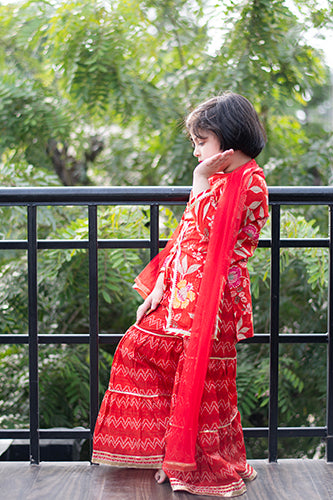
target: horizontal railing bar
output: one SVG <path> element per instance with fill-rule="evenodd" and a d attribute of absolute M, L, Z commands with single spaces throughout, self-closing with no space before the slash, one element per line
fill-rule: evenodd
<path fill-rule="evenodd" d="M 42 334 L 38 336 L 38 343 L 47 345 L 52 344 L 89 344 L 89 334 L 64 334 L 60 335 L 54 334 Z M 28 344 L 29 340 L 29 336 L 25 334 L 18 334 L 14 335 L 10 334 L 2 334 L 0 337 L 0 344 Z M 123 336 L 122 332 L 115 334 L 99 334 L 99 343 L 102 344 L 114 343 L 119 341 Z"/>
<path fill-rule="evenodd" d="M 329 246 L 329 239 L 327 238 L 281 238 L 279 241 L 279 246 L 282 248 L 319 248 L 317 247 L 328 248 Z M 265 248 L 271 248 L 271 239 L 259 239 L 258 247 Z"/>
<path fill-rule="evenodd" d="M 289 238 L 281 238 L 280 243 L 280 248 L 329 248 L 329 238 L 311 238 L 305 239 L 297 238 L 293 239 Z M 97 241 L 98 247 L 103 249 L 110 248 L 150 248 L 150 239 L 100 239 Z M 85 249 L 89 247 L 89 241 L 84 239 L 80 240 L 72 240 L 37 240 L 37 249 Z M 11 249 L 27 249 L 28 244 L 26 240 L 8 240 L 4 241 L 0 241 L 0 249 L 8 250 Z M 260 239 L 258 246 L 262 248 L 271 248 L 271 239 Z M 168 239 L 161 239 L 158 244 L 162 249 L 166 244 Z"/>
<path fill-rule="evenodd" d="M 281 238 L 280 241 L 280 247 L 285 248 L 312 248 L 319 247 L 328 248 L 329 246 L 329 239 L 327 238 L 312 238 L 308 239 L 294 238 L 296 239 L 290 238 Z"/>
<path fill-rule="evenodd" d="M 89 429 L 40 429 L 39 431 L 40 439 L 62 439 L 79 438 L 90 439 L 91 433 Z M 278 427 L 278 433 L 279 437 L 327 437 L 327 427 Z M 0 429 L 0 439 L 29 439 L 31 433 L 26 429 Z M 268 437 L 268 427 L 259 427 L 255 428 L 243 428 L 244 435 L 247 437 Z"/>
<path fill-rule="evenodd" d="M 89 343 L 89 334 L 39 334 L 38 339 L 38 344 L 85 344 Z M 304 333 L 302 334 L 279 334 L 279 343 L 328 343 L 328 333 L 319 333 L 315 334 L 311 333 Z M 29 340 L 29 336 L 26 334 L 0 334 L 0 344 L 28 344 Z M 99 344 L 107 344 L 117 342 L 123 337 L 123 333 L 116 333 L 112 334 L 99 334 Z M 258 334 L 260 333 L 254 335 L 254 337 L 240 341 L 241 344 L 246 343 L 250 344 L 257 343 L 264 344 L 269 343 L 270 338 L 270 334 Z"/>
<path fill-rule="evenodd" d="M 7 240 L 5 241 L 0 241 L 0 249 L 7 250 L 18 249 L 27 250 L 28 246 L 28 244 L 27 240 Z"/>
<path fill-rule="evenodd" d="M 91 436 L 90 430 L 86 429 L 40 429 L 39 431 L 40 439 L 61 439 L 80 438 L 89 439 Z M 327 437 L 327 427 L 278 427 L 278 433 L 279 437 Z M 29 439 L 30 434 L 28 429 L 0 429 L 0 439 Z M 259 427 L 257 428 L 243 428 L 244 435 L 247 437 L 268 437 L 268 427 Z"/>
<path fill-rule="evenodd" d="M 328 333 L 319 333 L 315 334 L 311 333 L 303 333 L 301 334 L 279 334 L 279 343 L 328 343 Z M 240 341 L 240 343 L 250 343 L 248 344 L 257 343 L 268 344 L 270 340 L 270 334 L 256 334 L 251 338 Z"/>
<path fill-rule="evenodd" d="M 40 439 L 69 439 L 73 438 L 75 439 L 79 438 L 90 439 L 91 433 L 89 429 L 77 429 L 40 429 L 39 431 Z M 27 429 L 0 429 L 0 439 L 30 439 L 30 431 Z"/>
<path fill-rule="evenodd" d="M 188 199 L 191 187 L 187 186 L 152 186 L 146 187 L 142 186 L 132 187 L 94 187 L 88 186 L 64 187 L 12 187 L 0 188 L 0 205 L 14 204 L 23 205 L 30 203 L 49 206 L 63 204 L 70 205 L 83 204 L 115 204 L 119 205 L 134 204 L 148 204 L 152 203 L 169 204 L 185 203 Z M 318 204 L 328 204 L 333 203 L 333 187 L 329 186 L 278 186 L 269 188 L 269 204 L 297 205 Z"/>
<path fill-rule="evenodd" d="M 30 439 L 30 431 L 25 429 L 0 429 L 0 439 Z"/>
<path fill-rule="evenodd" d="M 327 437 L 327 427 L 278 427 L 277 431 L 279 437 Z M 268 427 L 257 427 L 253 428 L 243 428 L 243 430 L 245 437 L 268 437 Z"/>
<path fill-rule="evenodd" d="M 269 200 L 270 204 L 296 205 L 319 204 L 329 204 L 333 202 L 333 186 L 277 186 L 275 187 L 269 187 Z"/>
<path fill-rule="evenodd" d="M 0 205 L 14 204 L 23 205 L 31 203 L 41 205 L 55 206 L 64 204 L 68 205 L 107 204 L 125 205 L 158 203 L 161 204 L 182 204 L 187 202 L 191 188 L 182 186 L 170 187 L 159 187 L 161 186 L 145 187 L 140 186 L 134 187 L 95 187 L 82 186 L 78 187 L 34 187 L 28 188 L 18 187 L 0 188 Z"/>
<path fill-rule="evenodd" d="M 37 249 L 85 249 L 89 248 L 89 240 L 38 240 L 37 245 Z M 101 239 L 97 241 L 99 248 L 150 248 L 150 239 L 109 239 L 111 240 Z M 27 241 L 23 240 L 8 240 L 4 241 L 0 241 L 0 249 L 27 249 Z M 161 242 L 164 246 L 167 240 Z"/>
<path fill-rule="evenodd" d="M 279 437 L 327 437 L 327 427 L 317 427 L 278 427 L 278 433 Z"/>
<path fill-rule="evenodd" d="M 72 429 L 65 430 L 61 429 L 57 430 L 51 429 L 39 429 L 40 439 L 63 439 L 76 438 L 80 438 L 91 439 L 91 431 L 88 429 L 77 429 Z"/>

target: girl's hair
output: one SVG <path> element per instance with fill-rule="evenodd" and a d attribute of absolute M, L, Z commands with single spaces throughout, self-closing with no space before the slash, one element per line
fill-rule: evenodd
<path fill-rule="evenodd" d="M 245 97 L 231 92 L 227 92 L 219 96 L 214 97 L 201 104 L 193 111 L 188 116 L 185 123 L 189 132 L 199 138 L 204 139 L 204 131 L 212 131 L 218 138 L 221 145 L 221 150 L 225 150 L 229 149 L 240 150 L 251 158 L 257 157 L 264 147 L 266 142 L 266 136 L 265 131 L 253 106 Z"/>

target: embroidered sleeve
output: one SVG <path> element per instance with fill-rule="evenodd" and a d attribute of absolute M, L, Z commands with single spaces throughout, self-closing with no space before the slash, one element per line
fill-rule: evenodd
<path fill-rule="evenodd" d="M 266 182 L 261 176 L 255 174 L 250 178 L 242 219 L 242 224 L 239 232 L 232 259 L 233 263 L 243 259 L 247 259 L 252 256 L 258 244 L 260 232 L 267 220 L 269 214 L 268 209 L 268 192 Z"/>
<path fill-rule="evenodd" d="M 212 186 L 212 188 L 204 191 L 196 196 L 190 196 L 189 206 L 189 210 L 190 210 L 195 222 L 197 230 L 207 239 L 209 238 L 210 231 L 214 218 L 218 203 L 218 200 L 221 193 L 221 189 L 219 184 L 219 186 Z"/>
<path fill-rule="evenodd" d="M 267 186 L 265 181 L 262 177 L 257 174 L 255 174 L 250 178 L 245 205 L 246 209 L 246 213 L 245 222 L 251 225 L 251 222 L 255 222 L 259 225 L 260 229 L 263 227 L 268 217 L 268 191 Z"/>

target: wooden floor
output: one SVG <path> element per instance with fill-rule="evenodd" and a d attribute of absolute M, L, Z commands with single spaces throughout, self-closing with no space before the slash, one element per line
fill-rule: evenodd
<path fill-rule="evenodd" d="M 217 497 L 201 496 L 196 496 L 183 492 L 172 492 L 169 483 L 158 485 L 153 478 L 153 470 L 123 469 L 92 465 L 85 462 L 44 462 L 36 467 L 24 462 L 0 462 L 0 500 L 143 500 L 209 500 Z M 270 464 L 264 460 L 254 460 L 250 462 L 258 472 L 258 476 L 256 480 L 248 484 L 248 492 L 239 498 L 247 500 L 333 500 L 333 464 L 328 464 L 322 460 L 282 460 L 275 464 Z"/>

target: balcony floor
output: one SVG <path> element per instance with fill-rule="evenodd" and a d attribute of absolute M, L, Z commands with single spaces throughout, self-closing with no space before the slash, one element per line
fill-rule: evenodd
<path fill-rule="evenodd" d="M 153 478 L 153 471 L 149 470 L 129 469 L 122 469 L 105 466 L 92 466 L 86 462 L 43 462 L 38 466 L 32 466 L 25 462 L 0 462 L 0 499 L 7 500 L 137 500 L 209 500 L 217 497 L 195 496 L 185 492 L 172 492 L 169 484 L 157 485 Z M 258 478 L 253 482 L 248 484 L 248 492 L 242 496 L 242 500 L 333 500 L 333 464 L 328 464 L 323 460 L 281 460 L 276 464 L 270 464 L 265 460 L 255 460 L 249 461 L 258 472 Z"/>

